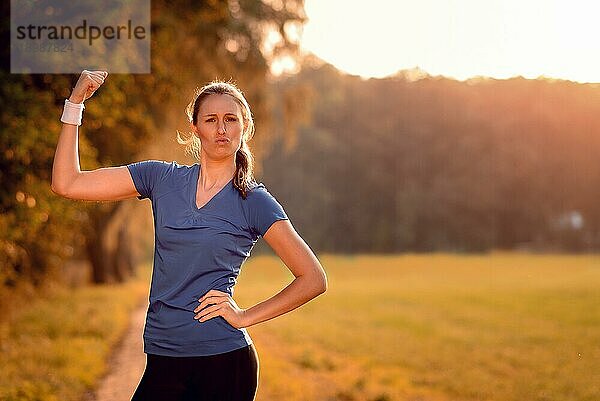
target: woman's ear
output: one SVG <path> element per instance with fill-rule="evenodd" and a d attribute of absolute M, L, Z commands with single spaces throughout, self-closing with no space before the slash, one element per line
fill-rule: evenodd
<path fill-rule="evenodd" d="M 191 129 L 193 133 L 197 134 L 197 127 L 192 123 L 194 122 L 190 121 L 190 129 Z"/>

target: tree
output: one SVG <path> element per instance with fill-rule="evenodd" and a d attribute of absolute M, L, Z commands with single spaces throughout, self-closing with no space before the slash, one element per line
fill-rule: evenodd
<path fill-rule="evenodd" d="M 179 119 L 196 86 L 216 78 L 227 79 L 232 76 L 244 90 L 252 106 L 258 125 L 267 126 L 269 105 L 267 80 L 270 62 L 277 56 L 295 54 L 297 46 L 288 35 L 289 24 L 301 24 L 304 20 L 302 1 L 287 1 L 284 6 L 256 0 L 206 1 L 180 0 L 176 1 L 154 0 L 151 12 L 151 75 L 111 75 L 101 90 L 86 106 L 85 124 L 80 128 L 80 151 L 82 168 L 87 170 L 103 166 L 126 164 L 145 154 L 144 150 L 158 140 L 158 132 L 169 131 L 175 136 L 174 125 Z M 53 155 L 60 127 L 60 109 L 76 77 L 60 75 L 10 75 L 5 64 L 0 73 L 2 135 L 0 141 L 2 191 L 0 195 L 0 263 L 7 267 L 0 278 L 7 284 L 19 279 L 40 281 L 66 259 L 81 249 L 85 249 L 93 269 L 93 282 L 124 281 L 129 275 L 135 262 L 131 254 L 131 216 L 132 202 L 75 202 L 59 198 L 50 192 L 50 178 Z M 0 29 L 6 38 L 9 31 L 8 5 L 4 4 L 4 17 Z M 280 40 L 273 46 L 266 46 L 266 36 L 273 37 L 269 32 L 278 32 Z M 269 142 L 268 132 L 263 129 L 255 141 L 262 145 Z M 8 56 L 8 49 L 3 48 L 4 56 Z"/>

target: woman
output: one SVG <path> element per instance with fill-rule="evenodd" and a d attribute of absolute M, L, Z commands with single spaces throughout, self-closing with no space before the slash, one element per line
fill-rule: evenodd
<path fill-rule="evenodd" d="M 222 82 L 208 84 L 197 92 L 187 109 L 192 135 L 187 142 L 178 137 L 200 161 L 191 166 L 156 160 L 150 160 L 80 172 L 77 136 L 85 101 L 102 85 L 108 73 L 84 70 L 65 105 L 61 120 L 63 124 L 55 155 L 52 178 L 52 191 L 64 197 L 83 200 L 118 200 L 136 197 L 152 201 L 155 226 L 155 252 L 151 288 L 144 332 L 144 351 L 147 355 L 146 368 L 132 400 L 253 400 L 258 386 L 258 356 L 246 328 L 291 311 L 327 290 L 327 281 L 325 272 L 314 254 L 293 228 L 283 208 L 261 183 L 257 184 L 252 175 L 252 155 L 247 144 L 254 132 L 251 110 L 241 92 L 233 85 Z M 296 277 L 291 283 L 272 297 L 246 309 L 239 308 L 231 296 L 240 268 L 261 235 Z"/>

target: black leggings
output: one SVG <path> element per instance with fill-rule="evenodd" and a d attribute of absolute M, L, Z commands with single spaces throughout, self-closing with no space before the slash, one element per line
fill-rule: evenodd
<path fill-rule="evenodd" d="M 258 375 L 259 367 L 258 356 L 252 343 L 245 347 L 228 352 L 209 356 L 175 357 L 147 354 L 147 361 L 145 370 L 140 382 L 133 396 L 132 401 L 248 401 L 254 400 L 258 384 Z"/>

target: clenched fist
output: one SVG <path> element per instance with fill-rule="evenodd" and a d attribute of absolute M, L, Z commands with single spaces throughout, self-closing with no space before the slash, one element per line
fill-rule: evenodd
<path fill-rule="evenodd" d="M 105 79 L 108 75 L 108 72 L 104 71 L 93 71 L 83 70 L 70 96 L 69 101 L 76 103 L 83 103 L 86 99 L 90 98 L 97 89 L 103 84 Z"/>

